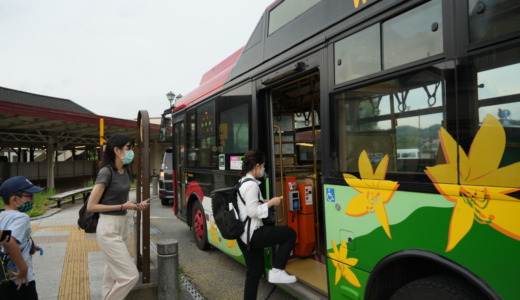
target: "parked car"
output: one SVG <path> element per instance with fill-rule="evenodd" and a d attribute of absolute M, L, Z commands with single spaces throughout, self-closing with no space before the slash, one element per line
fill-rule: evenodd
<path fill-rule="evenodd" d="M 159 197 L 163 206 L 164 204 L 165 206 L 173 204 L 173 180 L 172 167 L 173 161 L 172 154 L 172 150 L 173 149 L 169 148 L 165 150 L 159 176 Z"/>

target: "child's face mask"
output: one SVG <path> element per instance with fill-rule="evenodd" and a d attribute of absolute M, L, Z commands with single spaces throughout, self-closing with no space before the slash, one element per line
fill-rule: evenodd
<path fill-rule="evenodd" d="M 25 201 L 21 198 L 23 197 L 16 196 L 24 202 L 24 204 L 20 206 L 17 206 L 17 209 L 21 212 L 30 212 L 28 211 L 32 210 L 34 203 L 33 201 Z"/>

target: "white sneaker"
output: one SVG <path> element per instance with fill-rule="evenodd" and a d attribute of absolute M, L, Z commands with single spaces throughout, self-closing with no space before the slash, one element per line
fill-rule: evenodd
<path fill-rule="evenodd" d="M 271 283 L 282 283 L 284 284 L 293 283 L 297 281 L 296 277 L 292 275 L 287 274 L 284 270 L 275 269 L 271 269 L 269 272 L 268 277 L 268 281 Z"/>

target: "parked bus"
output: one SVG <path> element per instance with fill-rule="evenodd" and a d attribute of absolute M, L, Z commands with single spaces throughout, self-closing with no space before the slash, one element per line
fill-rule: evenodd
<path fill-rule="evenodd" d="M 520 265 L 520 83 L 520 2 L 509 0 L 278 0 L 267 8 L 247 44 L 205 74 L 198 88 L 178 100 L 171 112 L 174 189 L 174 214 L 189 224 L 199 249 L 217 248 L 243 263 L 243 258 L 235 240 L 222 239 L 212 217 L 210 192 L 215 189 L 234 185 L 240 177 L 242 155 L 252 147 L 267 153 L 266 171 L 268 175 L 261 185 L 264 198 L 284 195 L 284 204 L 277 209 L 277 223 L 294 227 L 299 236 L 286 270 L 297 277 L 298 283 L 280 286 L 287 292 L 304 299 L 425 299 L 508 299 L 520 299 L 517 276 Z M 398 159 L 399 149 L 418 149 L 415 159 Z M 266 269 L 270 267 L 272 251 L 266 249 Z"/>

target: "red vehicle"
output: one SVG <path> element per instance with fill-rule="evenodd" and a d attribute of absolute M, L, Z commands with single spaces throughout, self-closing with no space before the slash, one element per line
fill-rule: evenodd
<path fill-rule="evenodd" d="M 265 198 L 283 195 L 285 203 L 277 210 L 278 224 L 291 226 L 298 232 L 298 240 L 286 270 L 298 278 L 298 283 L 282 286 L 287 292 L 304 299 L 423 299 L 424 294 L 434 299 L 520 299 L 516 273 L 520 267 L 520 223 L 517 216 L 520 212 L 520 88 L 520 2 L 511 0 L 278 0 L 267 8 L 246 45 L 204 74 L 199 87 L 177 101 L 171 111 L 174 201 L 173 212 L 191 227 L 199 249 L 218 248 L 243 263 L 236 241 L 223 239 L 213 221 L 210 193 L 214 189 L 233 185 L 238 180 L 242 154 L 253 147 L 267 153 L 266 172 L 268 176 L 261 186 Z M 266 249 L 266 269 L 270 267 L 272 251 Z"/>

